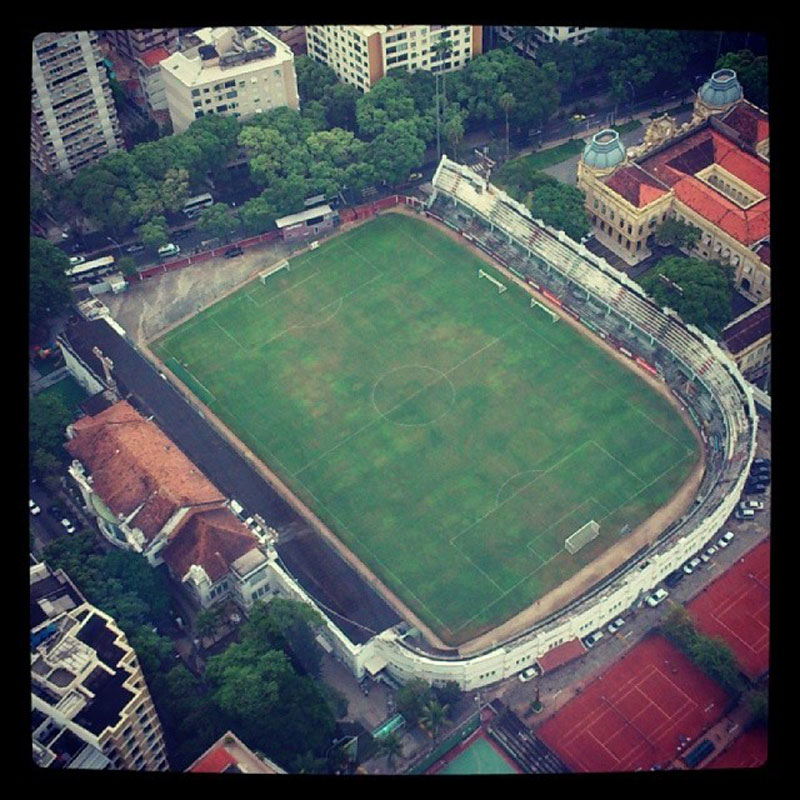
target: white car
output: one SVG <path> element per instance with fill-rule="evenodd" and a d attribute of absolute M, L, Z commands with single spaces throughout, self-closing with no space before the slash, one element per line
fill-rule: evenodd
<path fill-rule="evenodd" d="M 729 543 L 733 540 L 734 536 L 733 532 L 727 531 L 716 543 L 719 547 L 723 548 L 727 547 Z"/>
<path fill-rule="evenodd" d="M 626 624 L 624 619 L 620 617 L 616 619 L 607 626 L 607 630 L 610 634 L 614 633 Z"/>
<path fill-rule="evenodd" d="M 76 530 L 74 526 L 70 520 L 66 518 L 61 519 L 61 524 L 65 529 L 68 534 L 74 534 Z"/>
<path fill-rule="evenodd" d="M 40 514 L 41 510 L 39 506 L 31 499 L 29 499 L 29 510 L 31 514 L 35 516 Z"/>
<path fill-rule="evenodd" d="M 589 635 L 582 640 L 588 650 L 593 647 L 602 639 L 604 635 L 602 631 L 598 630 Z"/>
<path fill-rule="evenodd" d="M 715 544 L 713 544 L 706 548 L 705 553 L 709 557 L 717 553 L 719 549 Z"/>
<path fill-rule="evenodd" d="M 80 265 L 84 263 L 86 259 L 82 256 L 74 256 L 69 259 L 70 267 L 75 267 Z"/>
<path fill-rule="evenodd" d="M 652 594 L 647 597 L 645 601 L 649 606 L 654 608 L 664 601 L 668 597 L 669 593 L 666 589 L 662 588 L 658 589 Z"/>
<path fill-rule="evenodd" d="M 518 677 L 521 682 L 527 682 L 531 680 L 537 676 L 538 672 L 537 668 L 535 666 L 531 666 L 519 673 Z"/>
<path fill-rule="evenodd" d="M 703 563 L 707 563 L 711 560 L 709 554 L 708 556 L 706 552 L 702 552 L 699 557 L 700 559 Z"/>
<path fill-rule="evenodd" d="M 694 557 L 688 562 L 684 565 L 683 570 L 687 575 L 692 574 L 695 569 L 702 563 L 700 558 Z"/>
<path fill-rule="evenodd" d="M 764 510 L 764 506 L 763 502 L 754 500 L 747 500 L 749 501 L 744 501 L 739 504 L 739 507 L 743 509 L 749 509 L 755 511 L 759 511 Z"/>

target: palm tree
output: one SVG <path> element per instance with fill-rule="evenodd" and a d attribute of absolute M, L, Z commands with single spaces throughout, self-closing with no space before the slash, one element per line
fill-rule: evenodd
<path fill-rule="evenodd" d="M 452 43 L 449 39 L 442 36 L 432 45 L 432 50 L 439 62 L 439 69 L 435 72 L 436 84 L 436 103 L 437 125 L 437 159 L 441 159 L 440 136 L 440 119 L 441 115 L 438 91 L 438 79 L 441 68 L 444 61 L 452 52 L 453 47 Z M 444 102 L 446 105 L 446 80 L 443 73 L 442 77 L 443 95 Z"/>
<path fill-rule="evenodd" d="M 506 157 L 508 160 L 509 152 L 509 123 L 508 114 L 515 101 L 514 95 L 510 92 L 505 92 L 499 99 L 499 103 L 505 112 L 506 128 Z"/>
<path fill-rule="evenodd" d="M 378 744 L 379 752 L 387 758 L 387 762 L 390 767 L 393 766 L 395 758 L 402 755 L 402 744 L 395 731 L 391 731 L 379 740 Z"/>
<path fill-rule="evenodd" d="M 436 700 L 432 700 L 423 706 L 419 722 L 420 726 L 429 731 L 435 741 L 438 737 L 442 726 L 447 718 L 448 706 L 440 704 Z"/>

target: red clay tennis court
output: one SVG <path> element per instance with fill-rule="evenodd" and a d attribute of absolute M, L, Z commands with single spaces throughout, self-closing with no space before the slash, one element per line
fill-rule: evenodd
<path fill-rule="evenodd" d="M 535 732 L 572 770 L 589 772 L 631 771 L 665 767 L 723 716 L 728 697 L 724 689 L 703 673 L 669 642 L 659 635 L 652 635 L 631 650 Z"/>
<path fill-rule="evenodd" d="M 750 678 L 757 678 L 769 668 L 770 556 L 770 546 L 768 538 L 745 556 L 743 561 L 738 561 L 710 585 L 687 606 L 696 622 L 698 629 L 707 635 L 720 636 L 730 646 L 742 669 Z"/>
<path fill-rule="evenodd" d="M 716 758 L 706 765 L 705 769 L 721 769 L 754 768 L 766 764 L 768 751 L 768 735 L 766 727 L 759 727 L 744 732 L 736 738 L 729 748 L 723 752 Z"/>

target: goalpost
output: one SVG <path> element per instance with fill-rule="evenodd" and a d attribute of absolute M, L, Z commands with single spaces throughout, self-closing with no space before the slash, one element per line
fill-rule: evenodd
<path fill-rule="evenodd" d="M 531 297 L 530 302 L 530 308 L 538 307 L 545 311 L 551 318 L 554 323 L 558 321 L 559 318 L 558 315 L 544 304 L 540 302 L 533 297 Z"/>
<path fill-rule="evenodd" d="M 270 267 L 258 273 L 258 277 L 262 284 L 266 284 L 266 279 L 272 275 L 283 269 L 290 271 L 290 266 L 289 261 L 284 259 Z"/>
<path fill-rule="evenodd" d="M 565 539 L 564 544 L 568 553 L 573 554 L 577 553 L 581 548 L 598 536 L 600 531 L 599 524 L 593 520 L 591 520 Z"/>
<path fill-rule="evenodd" d="M 507 287 L 501 283 L 496 279 L 480 268 L 478 271 L 478 278 L 485 278 L 494 284 L 498 287 L 498 293 L 502 293 L 506 291 Z"/>

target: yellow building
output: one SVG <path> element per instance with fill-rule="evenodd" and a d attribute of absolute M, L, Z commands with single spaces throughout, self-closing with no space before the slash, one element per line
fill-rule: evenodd
<path fill-rule="evenodd" d="M 769 126 L 767 114 L 743 99 L 740 86 L 733 70 L 717 70 L 698 92 L 692 121 L 679 128 L 667 114 L 650 123 L 642 146 L 626 149 L 615 130 L 599 131 L 587 145 L 578 164 L 578 187 L 585 193 L 587 209 L 597 240 L 632 266 L 653 254 L 656 228 L 669 217 L 690 223 L 701 230 L 700 239 L 689 255 L 732 265 L 736 288 L 751 301 L 759 302 L 770 297 L 770 249 Z"/>
<path fill-rule="evenodd" d="M 769 372 L 771 361 L 771 301 L 766 300 L 743 314 L 728 324 L 722 331 L 722 341 L 733 357 L 738 367 L 746 378 L 752 382 L 762 385 Z"/>

